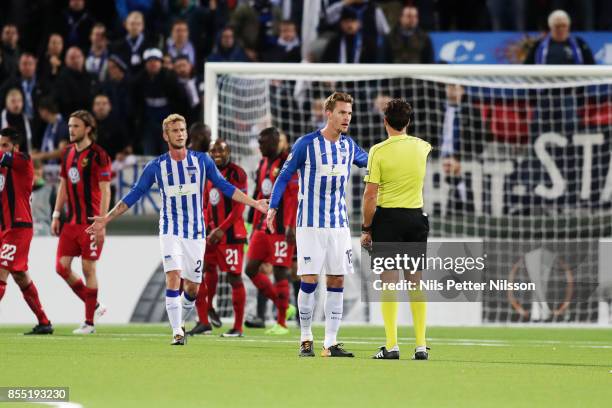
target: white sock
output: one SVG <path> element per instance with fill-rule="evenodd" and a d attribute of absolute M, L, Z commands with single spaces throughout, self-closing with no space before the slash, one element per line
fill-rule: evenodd
<path fill-rule="evenodd" d="M 186 321 L 188 320 L 194 310 L 195 298 L 191 298 L 187 293 L 188 292 L 183 292 L 183 296 L 181 297 L 182 301 L 182 324 L 184 327 Z"/>
<path fill-rule="evenodd" d="M 298 295 L 298 304 L 300 324 L 301 334 L 301 341 L 313 341 L 313 336 L 311 328 L 315 302 L 315 291 L 317 284 L 310 284 L 302 282 Z"/>
<path fill-rule="evenodd" d="M 181 317 L 182 311 L 181 302 L 181 298 L 178 290 L 172 290 L 166 289 L 166 308 L 170 324 L 173 330 L 173 335 L 179 334 L 184 335 L 181 327 Z"/>
<path fill-rule="evenodd" d="M 417 346 L 415 350 L 415 352 L 425 352 L 427 351 L 426 346 Z"/>
<path fill-rule="evenodd" d="M 333 345 L 337 344 L 337 334 L 339 330 L 342 318 L 343 310 L 343 288 L 328 288 L 325 304 L 325 333 L 324 348 L 328 348 Z"/>

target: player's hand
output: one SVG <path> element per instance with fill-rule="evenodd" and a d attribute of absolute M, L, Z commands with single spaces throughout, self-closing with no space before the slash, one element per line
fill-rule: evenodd
<path fill-rule="evenodd" d="M 101 231 L 96 232 L 96 241 L 97 245 L 100 245 L 104 240 L 106 234 L 106 230 L 105 227 L 100 230 Z"/>
<path fill-rule="evenodd" d="M 53 218 L 52 220 L 51 227 L 51 231 L 52 235 L 57 236 L 61 235 L 60 234 L 60 231 L 61 223 L 59 218 Z"/>
<path fill-rule="evenodd" d="M 291 227 L 287 227 L 286 230 L 286 242 L 290 245 L 295 245 L 296 241 L 296 233 L 295 228 Z"/>
<path fill-rule="evenodd" d="M 268 200 L 264 199 L 260 199 L 262 200 L 257 200 L 255 205 L 254 208 L 262 213 L 266 214 L 266 213 L 268 210 Z"/>
<path fill-rule="evenodd" d="M 96 216 L 92 217 L 89 217 L 89 220 L 95 221 L 86 229 L 86 233 L 90 234 L 94 234 L 98 235 L 100 232 L 104 231 L 107 223 L 107 221 L 106 217 L 100 216 Z"/>
<path fill-rule="evenodd" d="M 363 232 L 362 231 L 361 238 L 361 246 L 366 249 L 366 250 L 371 251 L 372 247 L 372 240 L 371 233 Z"/>
<path fill-rule="evenodd" d="M 275 232 L 275 219 L 277 211 L 276 209 L 271 209 L 271 208 L 267 210 L 266 222 L 267 226 L 267 227 L 273 235 Z"/>
<path fill-rule="evenodd" d="M 213 245 L 218 243 L 223 237 L 225 232 L 221 229 L 217 227 L 212 230 L 208 237 L 208 242 Z"/>

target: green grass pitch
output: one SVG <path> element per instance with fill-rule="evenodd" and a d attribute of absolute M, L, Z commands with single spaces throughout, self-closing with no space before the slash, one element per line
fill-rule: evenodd
<path fill-rule="evenodd" d="M 97 335 L 80 338 L 71 334 L 72 326 L 59 326 L 53 336 L 29 337 L 21 334 L 28 326 L 0 326 L 0 386 L 69 386 L 71 401 L 87 408 L 104 407 L 411 407 L 609 407 L 612 396 L 612 333 L 603 329 L 503 328 L 428 328 L 428 336 L 431 349 L 429 361 L 410 361 L 413 344 L 411 328 L 400 328 L 401 361 L 377 361 L 369 359 L 383 341 L 384 333 L 381 327 L 341 327 L 340 337 L 347 349 L 356 353 L 355 359 L 297 358 L 298 330 L 293 328 L 290 336 L 268 337 L 260 330 L 247 330 L 243 339 L 223 339 L 216 336 L 191 337 L 186 347 L 171 347 L 169 329 L 163 325 L 99 326 Z M 315 348 L 320 351 L 323 329 L 318 326 L 315 330 Z M 20 406 L 3 402 L 2 407 Z"/>

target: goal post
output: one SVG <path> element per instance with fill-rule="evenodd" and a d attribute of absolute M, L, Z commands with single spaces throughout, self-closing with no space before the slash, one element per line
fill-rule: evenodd
<path fill-rule="evenodd" d="M 222 137 L 230 143 L 234 160 L 243 165 L 251 177 L 258 160 L 257 133 L 266 126 L 275 126 L 287 134 L 291 143 L 325 123 L 320 101 L 335 90 L 350 92 L 354 96 L 353 119 L 348 134 L 366 150 L 386 137 L 382 123 L 382 107 L 389 98 L 403 97 L 413 105 L 414 116 L 408 132 L 432 144 L 424 191 L 425 209 L 431 216 L 430 236 L 438 238 L 481 238 L 495 255 L 490 277 L 543 282 L 541 293 L 523 298 L 498 296 L 482 299 L 481 320 L 487 323 L 595 323 L 602 320 L 599 304 L 603 292 L 593 289 L 602 278 L 599 261 L 599 240 L 612 237 L 612 66 L 488 65 L 438 65 L 207 63 L 205 67 L 205 121 L 211 128 L 213 138 Z M 363 171 L 354 170 L 346 196 L 353 236 L 359 233 Z"/>

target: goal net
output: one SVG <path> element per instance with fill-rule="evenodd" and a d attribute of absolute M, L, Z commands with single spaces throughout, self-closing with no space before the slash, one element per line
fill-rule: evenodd
<path fill-rule="evenodd" d="M 482 238 L 489 257 L 488 278 L 540 282 L 538 293 L 529 296 L 491 295 L 482 298 L 482 322 L 553 322 L 594 323 L 601 319 L 600 302 L 606 301 L 597 286 L 600 280 L 599 251 L 600 239 L 612 235 L 612 168 L 611 164 L 612 92 L 612 71 L 609 67 L 497 66 L 435 66 L 300 64 L 206 64 L 206 118 L 215 136 L 229 141 L 233 159 L 244 167 L 252 180 L 259 158 L 257 135 L 264 127 L 275 126 L 287 135 L 290 142 L 324 125 L 323 99 L 334 91 L 349 92 L 355 99 L 349 135 L 366 150 L 386 137 L 382 121 L 382 109 L 389 98 L 402 97 L 412 104 L 415 113 L 407 132 L 429 142 L 434 148 L 430 157 L 424 190 L 425 210 L 430 216 L 431 238 Z M 362 171 L 355 169 L 347 194 L 352 232 L 357 237 L 361 220 Z"/>

